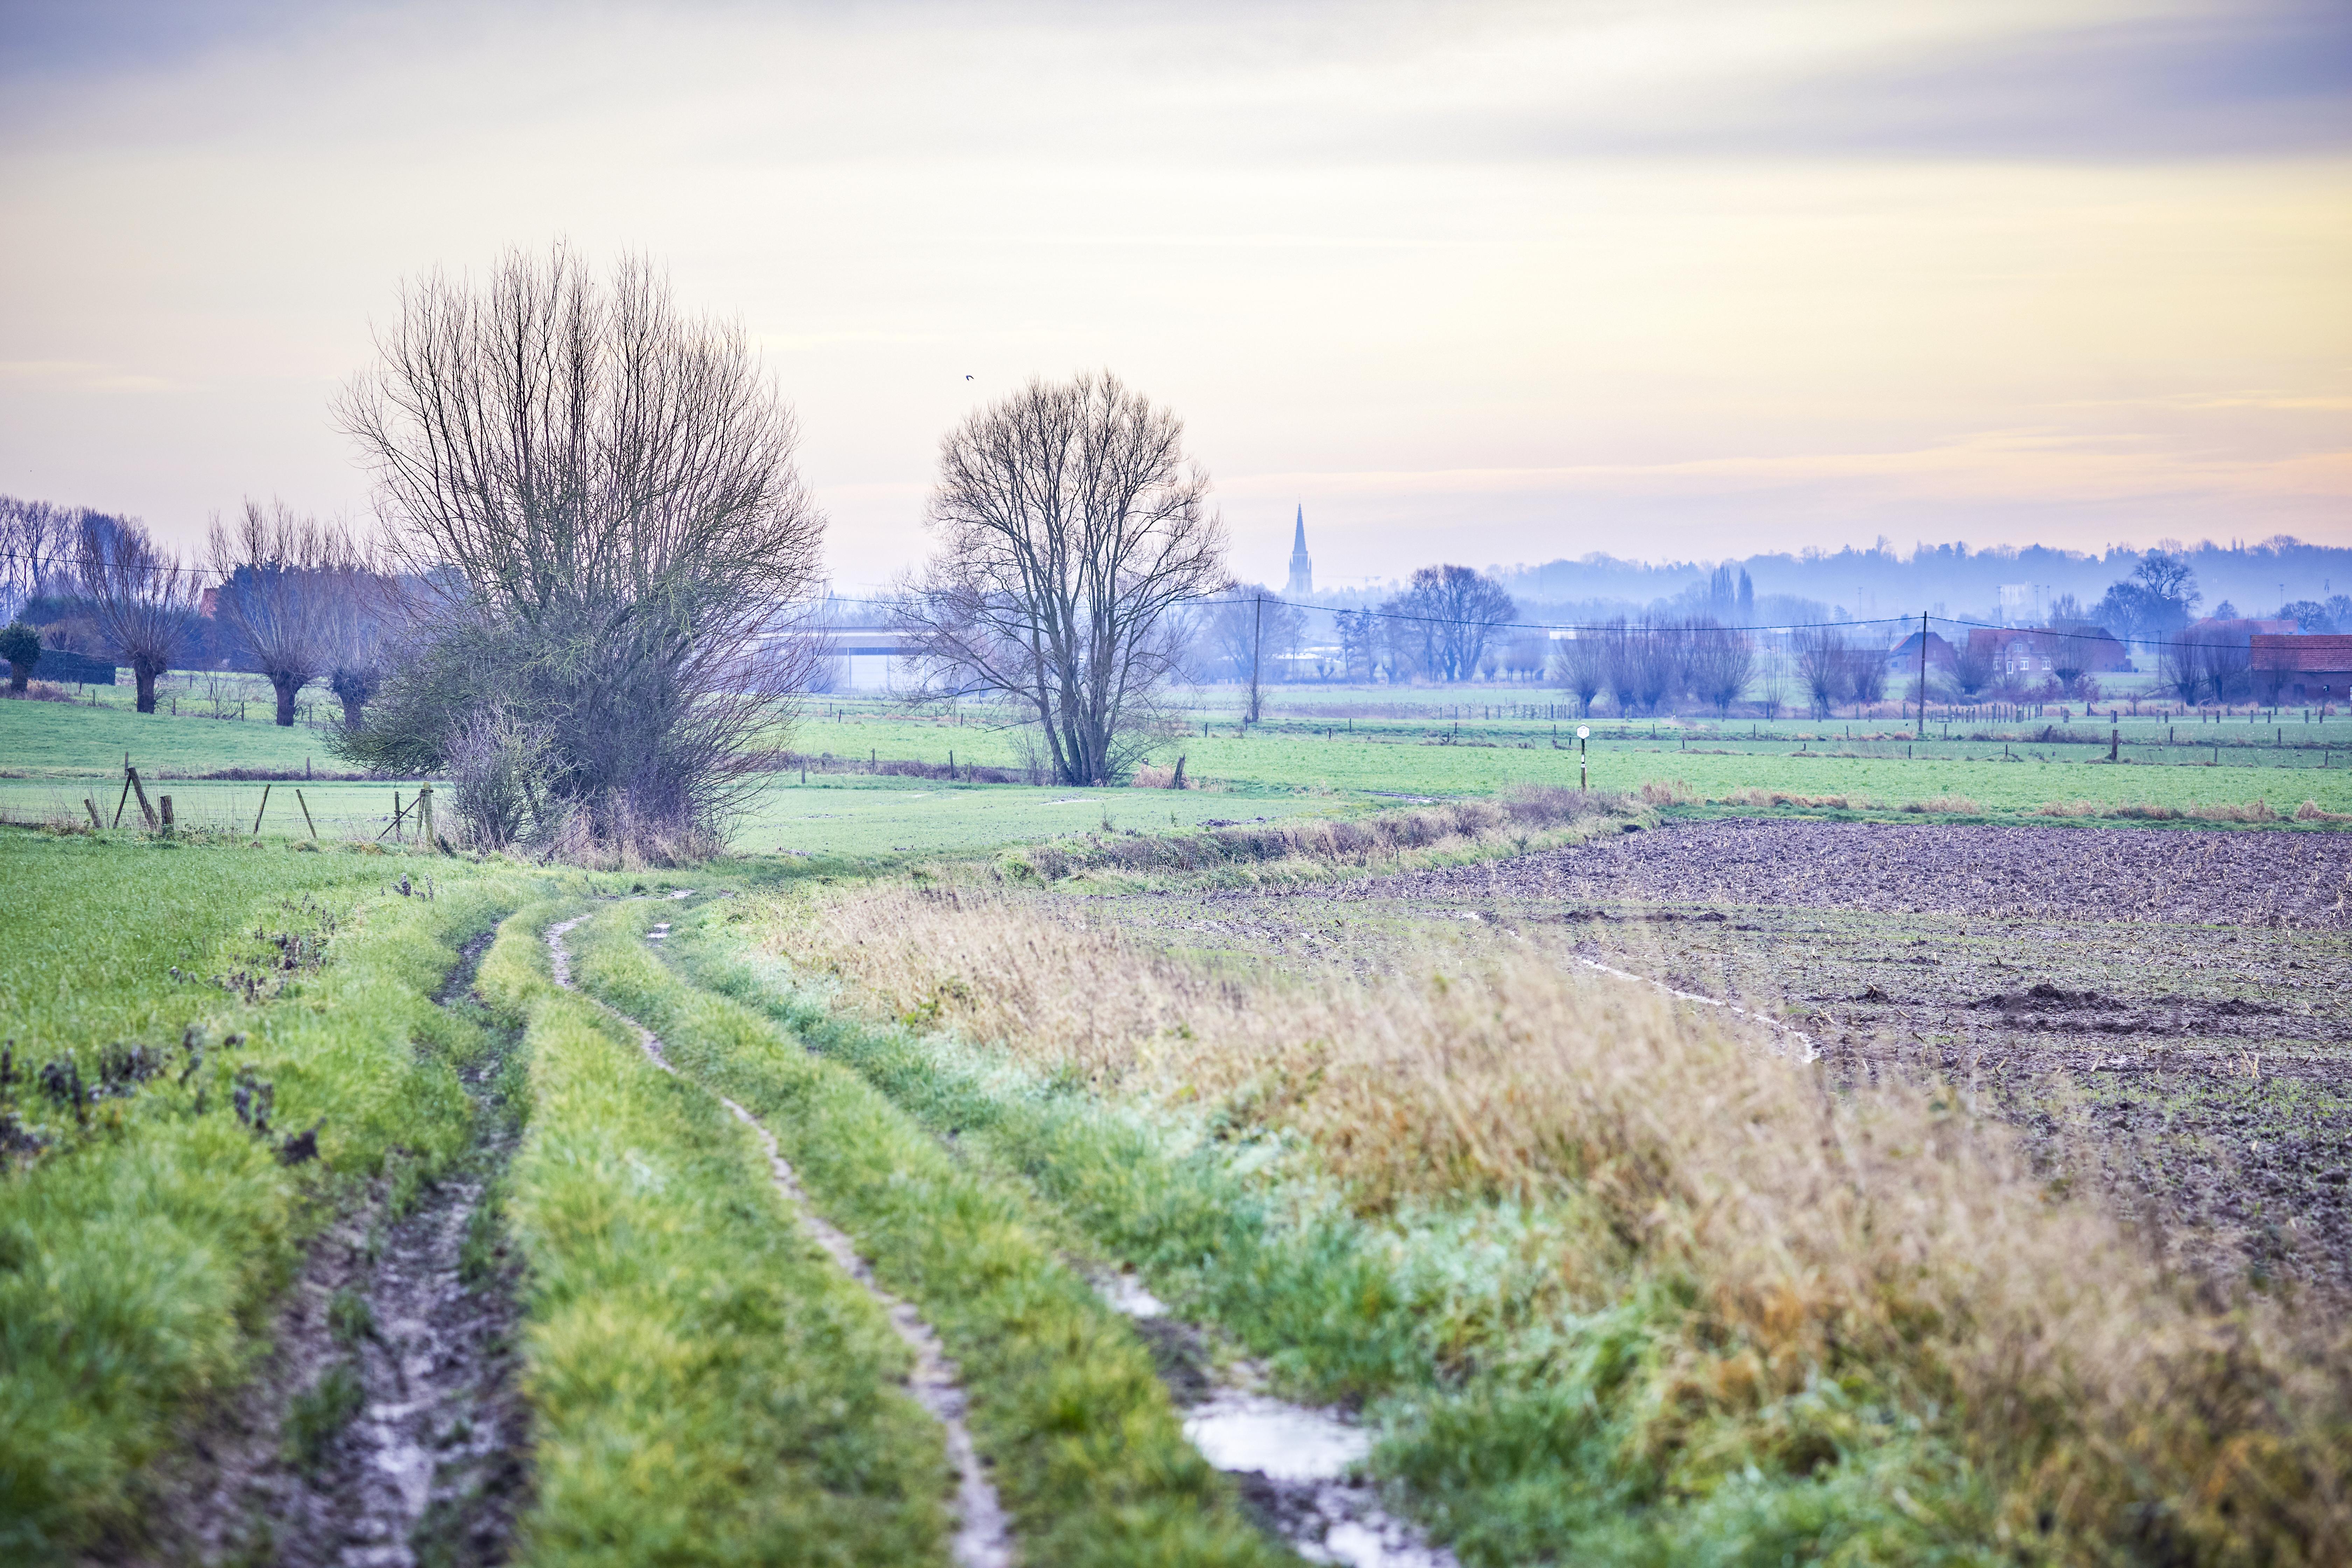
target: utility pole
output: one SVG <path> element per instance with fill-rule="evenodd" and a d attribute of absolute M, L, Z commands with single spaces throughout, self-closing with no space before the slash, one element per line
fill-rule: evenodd
<path fill-rule="evenodd" d="M 1255 609 L 1248 720 L 1253 725 L 1260 720 L 1260 659 L 1262 641 L 1263 610 L 1263 595 L 1254 597 Z"/>
<path fill-rule="evenodd" d="M 1928 615 L 1923 611 L 1919 658 L 1917 739 L 1925 739 L 1925 709 L 1927 699 L 1927 677 L 1928 623 Z"/>

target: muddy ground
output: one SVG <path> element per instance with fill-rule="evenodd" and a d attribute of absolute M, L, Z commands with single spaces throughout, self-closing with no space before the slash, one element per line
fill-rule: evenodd
<path fill-rule="evenodd" d="M 455 1168 L 421 1186 L 391 1174 L 369 1184 L 316 1238 L 279 1307 L 269 1353 L 249 1384 L 193 1421 L 179 1452 L 150 1479 L 154 1501 L 140 1538 L 101 1554 L 104 1561 L 163 1564 L 272 1564 L 281 1568 L 483 1568 L 507 1561 L 515 1522 L 529 1498 L 529 1420 L 519 1385 L 520 1260 L 506 1235 L 494 1191 L 521 1130 L 511 1035 L 497 1034 L 492 1050 L 459 1070 L 476 1109 L 475 1145 Z M 469 993 L 489 935 L 470 942 L 436 1000 L 488 1022 Z"/>
<path fill-rule="evenodd" d="M 1386 963 L 1400 943 L 1433 931 L 1544 932 L 1579 952 L 1698 993 L 1747 1002 L 1808 1032 L 1839 1081 L 1935 1074 L 1964 1084 L 2018 1129 L 2051 1176 L 2103 1189 L 2169 1261 L 2221 1289 L 2291 1287 L 2352 1303 L 2352 836 L 1734 820 L 1682 825 L 1490 863 L 1268 892 L 1149 893 L 1090 901 L 1101 913 L 1180 948 L 1234 965 Z"/>

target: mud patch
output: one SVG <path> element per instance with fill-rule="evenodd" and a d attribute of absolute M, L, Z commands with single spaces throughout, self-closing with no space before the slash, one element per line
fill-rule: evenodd
<path fill-rule="evenodd" d="M 1972 1009 L 1993 1009 L 2010 1012 L 2030 1011 L 2120 1010 L 2124 1004 L 2091 990 L 2069 991 L 2045 982 L 2039 983 L 2019 993 L 1997 994 L 1966 1005 Z"/>
<path fill-rule="evenodd" d="M 457 1169 L 422 1189 L 392 1173 L 314 1243 L 282 1306 L 271 1355 L 237 1400 L 191 1436 L 180 1468 L 163 1481 L 146 1550 L 126 1559 L 180 1563 L 265 1562 L 291 1568 L 414 1568 L 504 1563 L 516 1517 L 528 1496 L 528 1412 L 516 1384 L 519 1264 L 506 1242 L 494 1190 L 519 1134 L 520 1107 L 507 1072 L 516 1040 L 493 1033 L 489 1048 L 459 1072 L 476 1106 L 475 1142 Z M 490 935 L 468 943 L 437 1000 L 445 1006 L 467 1007 L 472 978 Z"/>

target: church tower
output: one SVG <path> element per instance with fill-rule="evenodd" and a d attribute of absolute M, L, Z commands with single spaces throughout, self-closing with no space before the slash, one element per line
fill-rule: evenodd
<path fill-rule="evenodd" d="M 1295 531 L 1294 546 L 1289 563 L 1289 573 L 1284 596 L 1292 599 L 1311 598 L 1313 595 L 1311 563 L 1305 539 L 1302 503 L 1299 508 Z"/>

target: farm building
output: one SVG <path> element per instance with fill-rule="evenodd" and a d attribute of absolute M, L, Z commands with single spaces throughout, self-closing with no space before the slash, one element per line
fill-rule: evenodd
<path fill-rule="evenodd" d="M 2352 635 L 2255 635 L 2251 637 L 2251 665 L 2256 689 L 2273 701 L 2342 702 L 2352 693 Z"/>
<path fill-rule="evenodd" d="M 1919 668 L 1922 633 L 1913 632 L 1895 646 L 1888 654 L 1888 671 L 1893 675 L 1916 674 Z M 1948 640 L 1930 631 L 1924 634 L 1927 645 L 1926 656 L 1929 668 L 1948 672 L 1956 666 L 1956 654 Z"/>
<path fill-rule="evenodd" d="M 2072 626 L 2055 630 L 2034 628 L 1977 629 L 1970 632 L 1969 651 L 1986 659 L 1996 677 L 2021 678 L 2051 675 L 2061 662 L 2079 659 L 2079 668 L 2096 673 L 2128 670 L 2132 668 L 2125 647 L 2102 626 Z"/>

